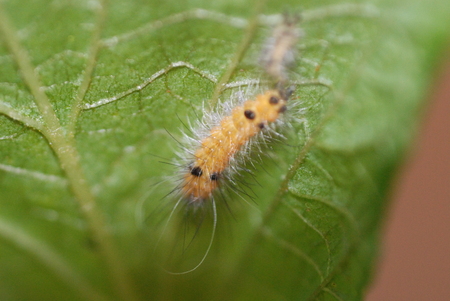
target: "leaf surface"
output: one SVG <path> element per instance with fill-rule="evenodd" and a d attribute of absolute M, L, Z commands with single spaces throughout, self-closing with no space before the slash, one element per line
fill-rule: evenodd
<path fill-rule="evenodd" d="M 251 1 L 171 1 L 148 3 L 144 1 L 3 1 L 0 37 L 0 294 L 1 300 L 269 300 L 361 300 L 370 281 L 379 241 L 379 233 L 392 177 L 414 133 L 423 104 L 423 100 L 449 33 L 449 6 L 437 0 L 432 4 L 399 0 L 350 3 L 331 1 L 268 1 L 264 6 Z M 201 227 L 183 225 L 184 214 L 169 215 L 177 200 L 169 194 L 180 171 L 160 161 L 171 162 L 179 149 L 178 141 L 186 124 L 195 123 L 209 107 L 215 94 L 221 103 L 248 84 L 265 78 L 257 62 L 262 45 L 285 7 L 302 12 L 305 36 L 298 45 L 299 61 L 289 73 L 296 90 L 293 97 L 294 107 L 288 114 L 289 125 L 280 131 L 289 139 L 264 148 L 263 166 L 255 169 L 250 165 L 261 165 L 257 156 L 247 158 L 254 175 L 238 175 L 237 180 L 253 200 L 240 192 L 227 196 L 227 205 L 217 199 L 218 226 L 210 253 L 196 271 L 183 275 L 172 275 L 163 270 L 184 271 L 196 266 L 205 253 L 213 227 L 210 213 Z M 191 246 L 180 234 L 188 228 L 199 231 Z M 173 245 L 181 246 L 185 253 L 173 259 Z M 221 81 L 230 86 L 220 91 Z M 250 89 L 262 91 L 265 85 Z M 45 111 L 46 100 L 52 109 Z"/>

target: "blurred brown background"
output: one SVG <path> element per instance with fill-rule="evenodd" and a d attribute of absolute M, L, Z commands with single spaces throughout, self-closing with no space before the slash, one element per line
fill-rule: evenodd
<path fill-rule="evenodd" d="M 431 301 L 450 300 L 450 58 L 449 56 L 439 73 L 435 86 L 430 93 L 430 102 L 422 126 L 409 157 L 398 176 L 392 197 L 392 201 L 385 227 L 382 252 L 374 281 L 367 294 L 366 301 L 412 301 L 419 300 Z"/>

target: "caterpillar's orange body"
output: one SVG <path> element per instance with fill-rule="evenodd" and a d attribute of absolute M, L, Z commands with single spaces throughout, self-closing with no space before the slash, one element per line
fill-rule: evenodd
<path fill-rule="evenodd" d="M 214 191 L 218 188 L 221 177 L 224 171 L 229 167 L 230 161 L 239 150 L 264 128 L 269 124 L 277 120 L 282 112 L 286 110 L 287 97 L 283 95 L 278 90 L 269 90 L 263 94 L 257 95 L 255 100 L 247 100 L 244 104 L 233 109 L 231 115 L 224 117 L 218 126 L 212 128 L 208 136 L 201 141 L 201 145 L 194 153 L 195 157 L 194 161 L 189 167 L 189 171 L 184 175 L 183 184 L 181 189 L 184 196 L 192 202 L 205 200 L 211 197 Z"/>

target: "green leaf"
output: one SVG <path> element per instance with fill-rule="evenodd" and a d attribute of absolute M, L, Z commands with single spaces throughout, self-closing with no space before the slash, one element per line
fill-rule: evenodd
<path fill-rule="evenodd" d="M 427 3 L 398 0 L 350 3 L 331 1 L 267 1 L 152 1 L 1 1 L 0 7 L 0 300 L 360 300 L 371 279 L 391 179 L 415 131 L 426 92 L 450 32 L 449 7 L 443 0 Z M 302 11 L 305 37 L 300 41 L 298 66 L 288 72 L 296 90 L 292 100 L 297 106 L 289 112 L 291 123 L 281 132 L 289 139 L 264 148 L 263 167 L 252 168 L 260 163 L 257 154 L 247 160 L 255 175 L 238 175 L 236 182 L 250 184 L 243 192 L 231 193 L 225 201 L 217 199 L 217 229 L 210 252 L 197 270 L 181 275 L 168 274 L 193 269 L 205 256 L 213 229 L 210 203 L 204 207 L 206 219 L 199 227 L 189 222 L 181 209 L 170 215 L 177 200 L 172 194 L 179 171 L 159 161 L 172 162 L 180 148 L 178 141 L 187 122 L 195 122 L 216 98 L 223 102 L 245 85 L 265 77 L 256 60 L 275 20 L 286 10 Z M 261 92 L 265 86 L 249 88 Z M 220 83 L 231 84 L 222 90 Z"/>

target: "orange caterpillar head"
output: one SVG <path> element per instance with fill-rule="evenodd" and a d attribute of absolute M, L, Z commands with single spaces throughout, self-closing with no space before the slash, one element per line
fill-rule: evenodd
<path fill-rule="evenodd" d="M 214 191 L 218 188 L 224 173 L 228 169 L 233 157 L 263 129 L 270 124 L 278 120 L 280 116 L 286 109 L 287 100 L 292 91 L 268 90 L 263 94 L 257 95 L 255 99 L 246 101 L 240 106 L 235 107 L 230 115 L 223 118 L 218 126 L 214 127 L 210 130 L 209 135 L 201 141 L 200 147 L 194 152 L 195 160 L 189 166 L 188 172 L 184 176 L 181 190 L 184 197 L 193 203 L 210 199 Z"/>

